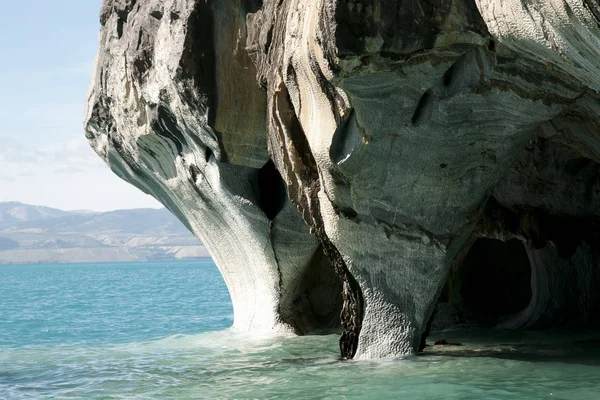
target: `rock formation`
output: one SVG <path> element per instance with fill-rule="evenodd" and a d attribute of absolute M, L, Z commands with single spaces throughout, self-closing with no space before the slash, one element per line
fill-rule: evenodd
<path fill-rule="evenodd" d="M 193 1 L 153 2 L 106 1 L 101 12 L 101 47 L 88 100 L 87 135 L 93 148 L 102 156 L 117 175 L 158 199 L 197 235 L 210 251 L 228 286 L 234 306 L 235 327 L 244 330 L 296 330 L 301 333 L 338 324 L 340 285 L 328 268 L 320 246 L 287 198 L 285 186 L 269 157 L 266 146 L 266 103 L 264 94 L 256 88 L 253 65 L 245 51 L 245 15 L 249 10 L 224 3 L 207 4 Z"/>
<path fill-rule="evenodd" d="M 234 307 L 236 329 L 292 332 L 304 334 L 341 325 L 341 357 L 394 357 L 417 352 L 430 323 L 450 314 L 441 311 L 431 320 L 436 303 L 460 318 L 478 318 L 469 286 L 477 268 L 486 268 L 485 261 L 469 253 L 482 240 L 519 241 L 524 248 L 526 270 L 505 269 L 528 281 L 531 297 L 522 311 L 502 310 L 484 322 L 512 328 L 548 327 L 568 323 L 589 323 L 600 309 L 597 223 L 600 203 L 600 6 L 592 0 L 315 0 L 310 2 L 297 0 L 105 0 L 101 13 L 100 48 L 88 98 L 86 133 L 91 145 L 117 175 L 160 200 L 208 247 L 228 286 Z"/>

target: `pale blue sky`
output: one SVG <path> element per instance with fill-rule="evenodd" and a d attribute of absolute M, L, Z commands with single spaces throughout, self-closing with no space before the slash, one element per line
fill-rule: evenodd
<path fill-rule="evenodd" d="M 102 162 L 87 145 L 82 126 L 85 96 L 97 48 L 101 0 L 22 0 L 3 2 L 0 32 L 0 201 L 17 201 L 66 209 L 108 210 L 121 208 L 160 207 L 158 202 L 117 178 Z"/>

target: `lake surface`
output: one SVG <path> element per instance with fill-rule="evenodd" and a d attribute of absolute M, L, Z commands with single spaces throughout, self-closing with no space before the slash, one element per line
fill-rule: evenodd
<path fill-rule="evenodd" d="M 426 355 L 391 361 L 339 361 L 336 335 L 298 337 L 258 338 L 237 334 L 229 330 L 233 317 L 228 292 L 214 264 L 208 260 L 189 262 L 0 266 L 0 399 L 255 399 L 332 399 L 600 399 L 600 346 L 595 341 L 600 334 L 591 332 L 514 332 L 467 329 L 433 333 L 432 340 L 443 337 L 451 341 L 460 341 L 465 346 L 429 348 Z"/>

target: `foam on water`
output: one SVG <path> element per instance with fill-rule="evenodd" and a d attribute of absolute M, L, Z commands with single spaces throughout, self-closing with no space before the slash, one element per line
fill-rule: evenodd
<path fill-rule="evenodd" d="M 460 348 L 431 348 L 426 355 L 399 360 L 377 361 L 340 361 L 336 335 L 297 337 L 252 337 L 226 328 L 231 325 L 231 308 L 221 306 L 227 302 L 215 266 L 205 263 L 155 264 L 82 266 L 72 269 L 56 266 L 0 268 L 0 399 L 100 398 L 104 399 L 239 398 L 365 399 L 384 398 L 420 399 L 600 399 L 600 367 L 598 346 L 591 341 L 579 341 L 597 337 L 581 332 L 517 332 L 474 330 L 463 330 L 435 333 L 433 339 L 443 336 L 466 344 Z M 69 299 L 100 288 L 114 301 L 102 303 L 103 321 L 111 328 L 94 330 L 92 325 L 99 321 L 90 310 L 101 311 L 92 304 L 79 310 L 80 318 L 74 318 L 71 312 L 51 317 L 68 335 L 48 335 L 45 329 L 52 330 L 50 323 L 30 309 L 41 299 L 17 295 L 27 317 L 18 317 L 14 303 L 5 309 L 4 304 L 14 287 L 16 277 L 6 278 L 16 271 L 29 279 L 29 289 L 41 282 L 48 285 L 47 271 L 64 268 L 61 280 L 71 281 Z M 47 306 L 61 314 L 65 301 L 59 282 L 46 300 Z M 133 323 L 136 318 L 150 326 L 159 320 L 162 325 L 141 334 L 119 324 Z M 133 279 L 134 285 L 122 280 L 116 288 L 107 277 L 114 273 L 113 268 L 129 269 L 121 279 Z M 80 288 L 67 274 L 81 274 L 80 268 L 91 275 Z M 140 295 L 149 293 L 139 280 L 149 279 L 148 286 L 156 288 L 152 299 L 138 299 Z M 194 302 L 212 300 L 216 307 L 198 307 Z M 199 333 L 160 335 L 160 332 L 188 332 L 194 329 Z M 131 309 L 131 301 L 143 302 L 147 306 Z M 169 290 L 171 281 L 179 282 Z M 185 322 L 184 314 L 194 320 Z M 176 296 L 171 290 L 184 291 Z M 38 321 L 31 325 L 26 318 Z M 89 289 L 93 280 L 97 287 Z M 187 279 L 177 279 L 183 273 Z"/>

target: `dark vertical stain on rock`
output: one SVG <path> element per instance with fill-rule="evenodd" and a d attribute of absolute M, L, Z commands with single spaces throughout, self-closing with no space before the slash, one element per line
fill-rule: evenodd
<path fill-rule="evenodd" d="M 304 132 L 298 120 L 286 86 L 282 83 L 275 92 L 272 102 L 273 110 L 271 114 L 274 138 L 282 148 L 283 166 L 284 172 L 289 177 L 288 182 L 299 182 L 299 185 L 289 184 L 290 197 L 300 210 L 305 220 L 313 229 L 342 284 L 342 292 L 343 302 L 341 314 L 341 322 L 343 329 L 339 342 L 342 359 L 352 359 L 357 351 L 359 335 L 361 330 L 364 310 L 364 302 L 360 287 L 348 269 L 342 256 L 326 234 L 319 204 L 318 193 L 320 189 L 320 182 L 317 166 Z M 291 142 L 291 146 L 287 147 L 287 143 Z"/>
<path fill-rule="evenodd" d="M 208 109 L 208 124 L 213 127 L 216 96 L 216 82 L 214 36 L 214 20 L 212 6 L 212 1 L 197 1 L 188 21 L 188 27 L 184 45 L 184 51 L 180 61 L 179 74 L 182 80 L 191 80 L 192 87 L 185 85 L 183 95 L 193 104 L 198 104 L 202 99 Z M 196 93 L 201 93 L 204 98 L 199 100 Z"/>

